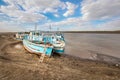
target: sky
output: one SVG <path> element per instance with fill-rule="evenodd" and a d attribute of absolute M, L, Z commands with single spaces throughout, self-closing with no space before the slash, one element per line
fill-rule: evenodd
<path fill-rule="evenodd" d="M 49 30 L 49 26 L 51 26 L 52 30 L 54 31 L 58 29 L 58 27 L 60 31 L 109 31 L 120 30 L 120 0 L 0 0 L 0 32 L 22 31 L 27 31 L 34 30 L 35 24 L 37 24 L 37 29 L 39 30 L 43 30 L 47 31 Z"/>

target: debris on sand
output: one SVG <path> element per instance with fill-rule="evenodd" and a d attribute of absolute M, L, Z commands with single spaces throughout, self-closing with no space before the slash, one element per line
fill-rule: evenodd
<path fill-rule="evenodd" d="M 18 44 L 14 46 L 16 49 L 22 49 L 22 45 Z"/>

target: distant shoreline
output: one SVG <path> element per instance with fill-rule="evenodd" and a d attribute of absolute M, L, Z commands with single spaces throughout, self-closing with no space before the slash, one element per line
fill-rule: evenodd
<path fill-rule="evenodd" d="M 69 33 L 100 33 L 113 34 L 120 34 L 120 31 L 50 31 L 52 32 L 56 32 Z M 0 32 L 1 33 L 18 33 L 16 32 Z M 49 32 L 47 31 L 45 31 L 45 32 Z M 23 31 L 22 30 L 22 32 L 23 32 Z M 43 32 L 44 32 L 44 31 L 43 31 Z"/>
<path fill-rule="evenodd" d="M 109 34 L 114 33 L 119 34 L 120 32 L 120 31 L 62 31 L 60 32 L 67 33 L 109 33 L 107 34 L 111 33 Z"/>

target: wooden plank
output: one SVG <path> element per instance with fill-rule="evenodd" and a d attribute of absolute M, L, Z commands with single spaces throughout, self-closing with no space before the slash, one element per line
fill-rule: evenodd
<path fill-rule="evenodd" d="M 41 54 L 39 62 L 43 62 L 45 57 L 45 56 L 44 52 L 43 54 Z"/>
<path fill-rule="evenodd" d="M 46 46 L 44 48 L 44 53 L 41 54 L 39 62 L 43 62 L 44 58 L 45 58 Z"/>

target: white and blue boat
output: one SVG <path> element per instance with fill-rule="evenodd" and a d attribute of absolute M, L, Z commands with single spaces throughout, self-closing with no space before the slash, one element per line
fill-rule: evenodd
<path fill-rule="evenodd" d="M 15 34 L 17 40 L 23 40 L 25 33 L 23 32 L 19 32 Z"/>
<path fill-rule="evenodd" d="M 29 35 L 25 35 L 25 38 L 23 39 L 36 43 L 41 43 L 45 44 L 48 43 L 53 45 L 53 52 L 55 53 L 59 53 L 60 54 L 64 53 L 65 47 L 65 43 L 64 36 L 61 34 L 56 33 L 52 33 L 48 32 L 50 33 L 44 33 L 46 32 L 42 33 L 41 33 L 37 35 L 36 36 L 35 32 L 30 32 L 30 34 Z"/>
<path fill-rule="evenodd" d="M 32 42 L 28 40 L 26 40 L 24 38 L 23 42 L 24 48 L 28 51 L 32 53 L 34 53 L 39 55 L 44 54 L 50 57 L 52 54 L 53 49 L 53 45 L 51 44 L 45 43 L 47 44 L 41 43 Z"/>
<path fill-rule="evenodd" d="M 65 41 L 63 36 L 61 35 L 60 35 L 53 33 L 46 33 L 48 34 L 44 34 L 43 37 L 43 42 L 47 42 L 52 44 L 53 46 L 53 52 L 55 53 L 59 53 L 60 54 L 64 53 L 65 47 Z"/>
<path fill-rule="evenodd" d="M 24 41 L 23 42 L 23 46 L 24 44 L 25 49 L 32 53 L 41 54 L 41 53 L 47 55 L 47 56 L 51 56 L 54 51 L 54 53 L 58 53 L 60 54 L 64 53 L 65 48 L 65 44 L 64 35 L 60 33 L 50 32 L 41 32 L 31 31 L 27 33 L 17 33 L 16 35 L 16 39 Z"/>
<path fill-rule="evenodd" d="M 53 50 L 55 53 L 59 53 L 60 54 L 64 53 L 65 47 L 65 42 L 63 34 L 59 33 L 56 33 L 55 35 L 55 39 L 53 45 L 54 46 Z"/>

